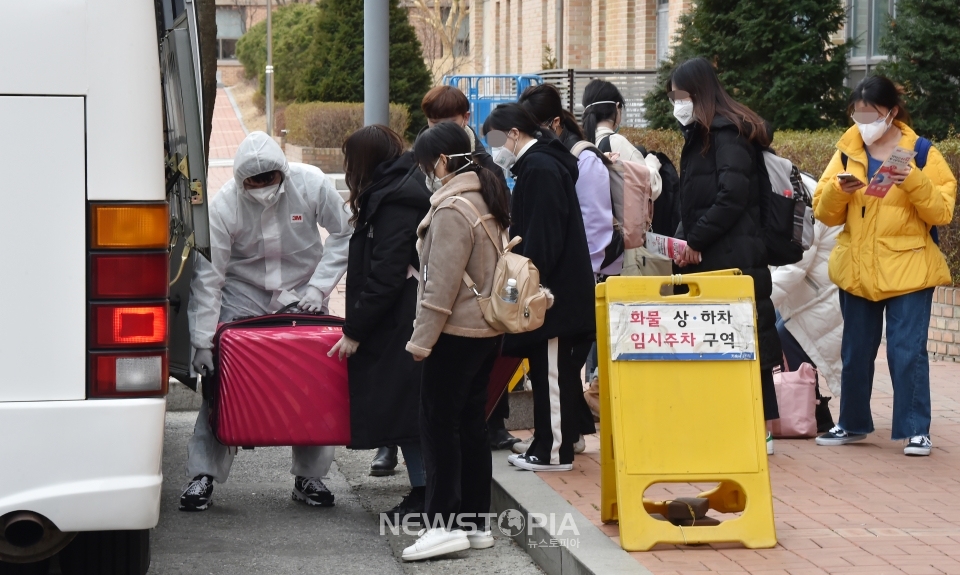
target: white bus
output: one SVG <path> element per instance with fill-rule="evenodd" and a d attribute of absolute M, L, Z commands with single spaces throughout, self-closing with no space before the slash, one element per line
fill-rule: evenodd
<path fill-rule="evenodd" d="M 162 477 L 161 460 L 168 373 L 184 374 L 190 357 L 186 328 L 186 299 L 192 259 L 208 249 L 205 180 L 194 0 L 33 0 L 5 3 L 0 25 L 0 51 L 6 59 L 0 76 L 0 197 L 3 213 L 0 234 L 0 422 L 0 575 L 59 571 L 68 575 L 143 575 L 149 567 L 149 530 L 158 523 Z M 189 245 L 184 273 L 180 275 L 184 245 Z"/>

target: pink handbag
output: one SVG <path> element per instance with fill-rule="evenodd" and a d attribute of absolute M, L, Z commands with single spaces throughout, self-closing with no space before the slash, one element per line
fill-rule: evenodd
<path fill-rule="evenodd" d="M 802 363 L 797 371 L 773 373 L 780 418 L 770 422 L 770 428 L 774 438 L 810 438 L 817 436 L 817 423 L 815 413 L 817 403 L 816 394 L 817 379 L 815 369 L 808 363 Z"/>

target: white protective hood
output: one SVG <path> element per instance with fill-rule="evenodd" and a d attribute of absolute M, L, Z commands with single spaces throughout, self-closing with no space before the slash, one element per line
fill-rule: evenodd
<path fill-rule="evenodd" d="M 234 179 L 226 183 L 210 202 L 211 261 L 197 257 L 191 288 L 191 299 L 188 309 L 193 347 L 210 350 L 218 323 L 276 312 L 287 302 L 298 300 L 308 286 L 314 286 L 328 299 L 345 272 L 350 238 L 352 230 L 344 203 L 331 181 L 316 167 L 297 163 L 289 164 L 278 144 L 263 132 L 253 132 L 239 145 L 234 164 Z M 282 170 L 284 179 L 277 202 L 265 207 L 250 196 L 243 188 L 243 179 L 272 170 Z M 322 242 L 319 227 L 329 233 L 326 242 Z"/>
<path fill-rule="evenodd" d="M 278 170 L 283 172 L 285 182 L 290 177 L 290 166 L 282 150 L 275 140 L 263 132 L 256 131 L 249 134 L 239 146 L 234 161 L 234 181 L 237 190 L 245 192 L 243 182 L 246 178 L 267 172 Z"/>

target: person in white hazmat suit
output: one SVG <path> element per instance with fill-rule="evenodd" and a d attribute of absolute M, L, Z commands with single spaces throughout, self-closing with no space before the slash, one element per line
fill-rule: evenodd
<path fill-rule="evenodd" d="M 298 300 L 300 309 L 313 312 L 326 311 L 328 298 L 345 272 L 352 228 L 343 202 L 331 181 L 317 167 L 287 162 L 279 145 L 263 132 L 253 132 L 241 143 L 235 157 L 233 181 L 227 182 L 209 203 L 211 261 L 198 257 L 191 284 L 191 298 L 188 310 L 192 344 L 195 349 L 193 367 L 197 374 L 207 375 L 214 371 L 212 357 L 213 339 L 219 323 L 273 313 Z M 209 424 L 210 405 L 204 399 L 188 446 L 187 475 L 192 479 L 180 498 L 181 511 L 205 511 L 212 503 L 213 481 L 225 483 L 237 448 L 219 444 Z M 333 462 L 333 446 L 294 446 L 291 473 L 295 476 L 293 498 L 312 506 L 333 506 L 335 497 L 322 482 Z M 323 244 L 318 225 L 330 234 Z"/>

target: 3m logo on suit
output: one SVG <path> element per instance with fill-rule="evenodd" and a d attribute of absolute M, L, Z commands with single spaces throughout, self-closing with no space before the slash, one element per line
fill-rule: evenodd
<path fill-rule="evenodd" d="M 291 214 L 291 223 L 301 223 L 303 222 L 304 218 L 303 214 Z"/>

